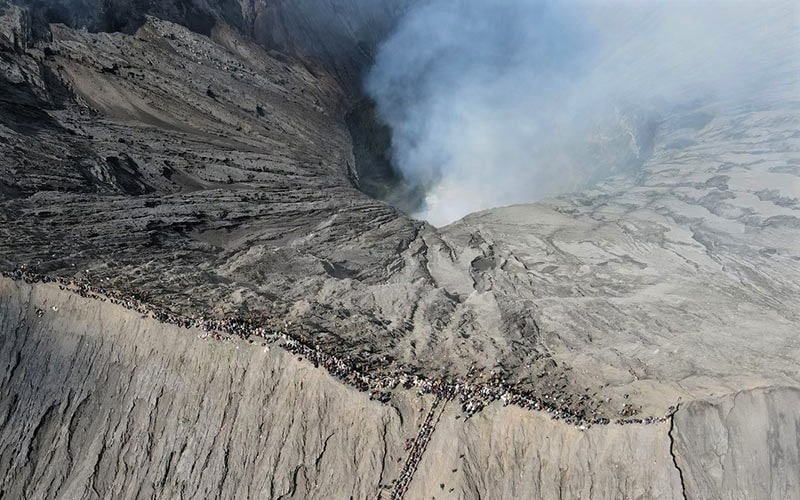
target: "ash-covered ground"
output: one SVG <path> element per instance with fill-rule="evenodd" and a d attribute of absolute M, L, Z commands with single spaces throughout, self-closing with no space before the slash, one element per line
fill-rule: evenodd
<path fill-rule="evenodd" d="M 486 210 L 439 229 L 410 217 L 360 191 L 347 114 L 353 104 L 352 90 L 335 70 L 289 52 L 268 51 L 239 30 L 219 22 L 206 35 L 151 17 L 132 34 L 88 32 L 51 24 L 51 40 L 33 41 L 26 11 L 6 5 L 0 17 L 0 268 L 80 279 L 188 317 L 278 318 L 329 355 L 345 357 L 372 371 L 414 373 L 434 381 L 493 375 L 523 390 L 597 418 L 664 417 L 688 402 L 714 400 L 749 391 L 800 387 L 800 98 L 797 66 L 787 66 L 774 91 L 745 103 L 712 102 L 661 117 L 651 130 L 652 150 L 635 173 L 609 179 L 591 189 L 538 203 Z M 793 447 L 774 474 L 788 474 L 799 448 Z M 796 399 L 786 398 L 778 414 L 800 414 Z M 767 423 L 771 417 L 753 412 L 753 420 Z"/>

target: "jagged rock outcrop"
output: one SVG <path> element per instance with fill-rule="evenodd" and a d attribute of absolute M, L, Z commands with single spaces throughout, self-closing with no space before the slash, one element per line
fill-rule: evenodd
<path fill-rule="evenodd" d="M 224 24 L 264 48 L 279 51 L 273 55 L 303 59 L 312 67 L 316 65 L 324 68 L 339 81 L 349 97 L 356 98 L 361 92 L 361 80 L 365 70 L 372 63 L 377 46 L 387 36 L 406 10 L 418 0 L 401 0 L 368 2 L 348 0 L 272 0 L 262 1 L 206 0 L 199 2 L 176 0 L 153 2 L 140 2 L 132 0 L 24 0 L 31 8 L 33 29 L 37 36 L 47 38 L 47 23 L 62 23 L 75 28 L 88 28 L 93 31 L 134 33 L 146 22 L 147 16 L 153 16 L 185 26 L 197 33 L 209 35 Z"/>
<path fill-rule="evenodd" d="M 361 192 L 353 185 L 354 158 L 345 118 L 351 93 L 345 81 L 358 63 L 315 65 L 321 41 L 307 35 L 321 18 L 302 10 L 263 14 L 275 47 L 271 54 L 237 27 L 216 22 L 205 34 L 151 17 L 132 34 L 84 32 L 54 24 L 50 41 L 34 41 L 30 20 L 21 9 L 6 7 L 0 18 L 0 271 L 27 270 L 89 281 L 187 316 L 270 316 L 285 319 L 327 353 L 346 354 L 367 369 L 412 371 L 434 379 L 494 373 L 523 389 L 588 418 L 666 417 L 677 404 L 675 416 L 651 424 L 599 425 L 581 429 L 517 407 L 495 403 L 465 422 L 457 401 L 443 403 L 408 484 L 407 497 L 506 498 L 512 496 L 583 498 L 793 498 L 796 488 L 798 399 L 800 214 L 797 68 L 789 67 L 770 93 L 738 108 L 715 102 L 663 118 L 654 131 L 652 153 L 634 176 L 610 179 L 596 188 L 542 203 L 489 210 L 440 229 L 412 219 Z M 5 494 L 35 498 L 127 497 L 371 497 L 403 474 L 406 440 L 415 437 L 432 401 L 398 389 L 386 406 L 338 383 L 319 369 L 282 351 L 237 342 L 215 343 L 105 303 L 76 296 L 50 285 L 1 280 L 0 330 L 2 378 L 0 464 Z M 300 50 L 291 39 L 296 35 L 312 44 Z"/>

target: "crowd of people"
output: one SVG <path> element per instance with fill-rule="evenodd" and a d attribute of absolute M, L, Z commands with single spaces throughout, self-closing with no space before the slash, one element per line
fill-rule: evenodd
<path fill-rule="evenodd" d="M 258 337 L 268 340 L 277 340 L 287 325 L 279 325 L 271 317 L 261 322 L 251 318 L 214 318 L 195 316 L 185 316 L 156 306 L 136 298 L 128 296 L 118 291 L 95 285 L 87 278 L 67 278 L 49 275 L 41 275 L 22 269 L 11 272 L 0 272 L 2 276 L 16 280 L 22 280 L 30 284 L 37 283 L 56 283 L 61 290 L 67 290 L 78 294 L 83 297 L 109 302 L 163 323 L 188 329 L 197 328 L 204 332 L 203 339 L 208 337 L 218 340 L 235 337 L 246 339 Z"/>
<path fill-rule="evenodd" d="M 483 372 L 472 370 L 464 377 L 450 380 L 433 379 L 405 371 L 392 371 L 368 366 L 347 356 L 339 356 L 326 352 L 305 335 L 290 327 L 290 323 L 270 318 L 214 318 L 198 316 L 186 316 L 125 295 L 117 291 L 94 285 L 86 278 L 67 278 L 38 274 L 25 269 L 19 269 L 9 273 L 0 273 L 5 277 L 30 283 L 57 283 L 59 288 L 77 293 L 81 296 L 110 302 L 162 322 L 185 328 L 197 328 L 203 332 L 199 337 L 221 340 L 236 338 L 252 341 L 259 339 L 266 344 L 276 342 L 286 350 L 323 368 L 339 380 L 361 391 L 369 393 L 371 398 L 385 403 L 390 400 L 392 392 L 399 387 L 416 390 L 420 395 L 431 394 L 442 400 L 458 399 L 466 418 L 470 418 L 487 406 L 497 401 L 531 410 L 546 412 L 553 418 L 585 428 L 592 425 L 637 423 L 646 424 L 666 421 L 668 417 L 637 417 L 638 408 L 626 403 L 619 413 L 619 418 L 611 419 L 595 415 L 588 402 L 588 396 L 559 396 L 552 394 L 535 394 L 507 383 L 498 373 L 491 373 L 487 378 Z"/>

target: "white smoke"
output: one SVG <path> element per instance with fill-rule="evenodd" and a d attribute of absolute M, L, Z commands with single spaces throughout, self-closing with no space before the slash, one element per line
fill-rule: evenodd
<path fill-rule="evenodd" d="M 377 102 L 379 115 L 392 129 L 392 161 L 405 178 L 428 189 L 426 205 L 417 216 L 440 226 L 474 211 L 500 205 L 528 202 L 574 189 L 645 160 L 648 131 L 656 118 L 670 110 L 709 99 L 737 101 L 762 92 L 798 55 L 798 5 L 794 0 L 762 2 L 707 1 L 627 2 L 520 0 L 422 0 L 401 22 L 394 34 L 382 45 L 367 81 L 367 91 Z"/>

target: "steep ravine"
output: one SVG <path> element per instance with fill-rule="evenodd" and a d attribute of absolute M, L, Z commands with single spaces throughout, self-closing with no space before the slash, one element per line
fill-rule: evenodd
<path fill-rule="evenodd" d="M 336 381 L 322 370 L 279 349 L 239 342 L 217 342 L 198 338 L 198 332 L 161 324 L 115 305 L 60 290 L 53 284 L 28 284 L 3 278 L 0 282 L 0 364 L 3 368 L 0 390 L 2 497 L 15 498 L 360 498 L 390 497 L 388 487 L 407 458 L 403 443 L 415 436 L 432 400 L 400 390 L 386 406 Z M 671 451 L 670 425 L 606 425 L 583 429 L 552 420 L 544 414 L 496 404 L 466 421 L 455 403 L 445 406 L 404 498 L 683 498 L 742 498 L 745 490 L 756 494 L 748 498 L 797 498 L 798 442 L 798 390 L 750 391 L 718 402 L 683 404 L 675 416 L 672 438 L 687 489 L 684 493 Z M 716 473 L 711 455 L 725 463 L 724 474 Z M 725 450 L 719 450 L 719 436 L 727 436 Z M 772 484 L 752 480 L 773 477 Z M 757 462 L 762 469 L 752 469 L 749 460 Z"/>

